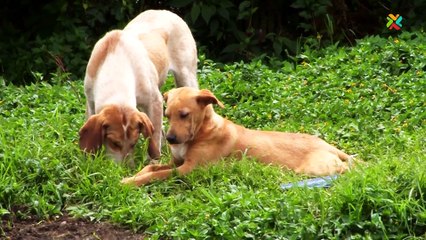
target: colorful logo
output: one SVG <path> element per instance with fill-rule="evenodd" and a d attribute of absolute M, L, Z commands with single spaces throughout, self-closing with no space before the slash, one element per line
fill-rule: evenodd
<path fill-rule="evenodd" d="M 400 30 L 402 26 L 401 22 L 403 18 L 399 14 L 393 15 L 394 14 L 389 14 L 387 18 L 388 21 L 386 25 L 387 26 L 389 30 L 395 29 L 396 30 Z"/>

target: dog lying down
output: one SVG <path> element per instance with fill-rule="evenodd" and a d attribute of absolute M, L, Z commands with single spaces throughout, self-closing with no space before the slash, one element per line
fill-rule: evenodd
<path fill-rule="evenodd" d="M 148 165 L 134 176 L 125 178 L 120 182 L 138 186 L 146 184 L 156 180 L 167 179 L 175 171 L 180 175 L 188 174 L 197 166 L 218 161 L 225 157 L 232 156 L 240 158 L 244 155 L 252 157 L 265 164 L 272 164 L 293 170 L 297 173 L 318 176 L 323 176 L 342 173 L 348 170 L 348 161 L 350 156 L 316 136 L 298 133 L 288 133 L 272 131 L 263 131 L 251 130 L 236 124 L 218 115 L 213 108 L 213 104 L 224 106 L 209 90 L 199 90 L 192 88 L 182 87 L 171 90 L 163 95 L 167 105 L 165 115 L 169 121 L 170 126 L 166 136 L 171 148 L 172 160 L 167 165 L 156 164 Z"/>

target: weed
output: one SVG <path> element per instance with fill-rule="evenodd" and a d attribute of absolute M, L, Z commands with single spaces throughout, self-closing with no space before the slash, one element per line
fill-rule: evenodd
<path fill-rule="evenodd" d="M 426 227 L 426 172 L 425 151 L 426 121 L 425 108 L 426 34 L 419 32 L 401 34 L 398 39 L 371 37 L 361 40 L 353 48 L 340 48 L 333 46 L 323 50 L 313 50 L 306 46 L 296 62 L 282 62 L 280 70 L 273 70 L 260 61 L 220 65 L 203 58 L 199 74 L 201 88 L 210 88 L 225 105 L 226 109 L 216 109 L 219 113 L 235 122 L 251 128 L 310 133 L 317 135 L 352 154 L 357 153 L 366 164 L 360 164 L 352 171 L 339 177 L 329 189 L 294 188 L 284 191 L 279 188 L 281 183 L 297 181 L 306 178 L 274 167 L 261 165 L 251 159 L 239 161 L 228 159 L 216 165 L 198 169 L 186 176 L 178 176 L 139 188 L 119 185 L 120 179 L 137 171 L 114 163 L 106 158 L 102 152 L 93 157 L 84 156 L 78 148 L 78 131 L 84 121 L 83 85 L 81 81 L 71 82 L 61 75 L 53 75 L 49 83 L 42 81 L 26 86 L 6 85 L 4 80 L 0 79 L 0 208 L 0 216 L 13 214 L 22 219 L 35 214 L 42 219 L 66 211 L 76 217 L 115 222 L 136 230 L 145 231 L 153 239 L 168 237 L 175 239 L 204 238 L 239 239 L 341 239 L 385 238 L 392 239 L 423 237 Z M 139 169 L 147 163 L 142 139 L 136 151 L 136 161 Z M 168 161 L 171 153 L 164 147 L 162 161 Z M 161 91 L 173 87 L 170 81 Z"/>

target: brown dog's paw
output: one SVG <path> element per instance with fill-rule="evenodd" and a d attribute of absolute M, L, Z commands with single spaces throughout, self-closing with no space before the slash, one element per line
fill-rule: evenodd
<path fill-rule="evenodd" d="M 126 177 L 128 178 L 123 178 L 120 182 L 121 184 L 130 185 L 135 185 L 135 177 Z"/>

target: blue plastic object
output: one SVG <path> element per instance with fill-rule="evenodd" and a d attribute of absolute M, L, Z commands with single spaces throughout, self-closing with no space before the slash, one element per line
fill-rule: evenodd
<path fill-rule="evenodd" d="M 289 183 L 283 184 L 282 183 L 281 188 L 285 190 L 295 187 L 296 187 L 319 188 L 326 188 L 330 187 L 333 181 L 333 180 L 337 179 L 338 175 L 333 175 L 329 176 L 321 177 L 316 178 L 308 179 L 300 181 L 293 183 Z"/>

